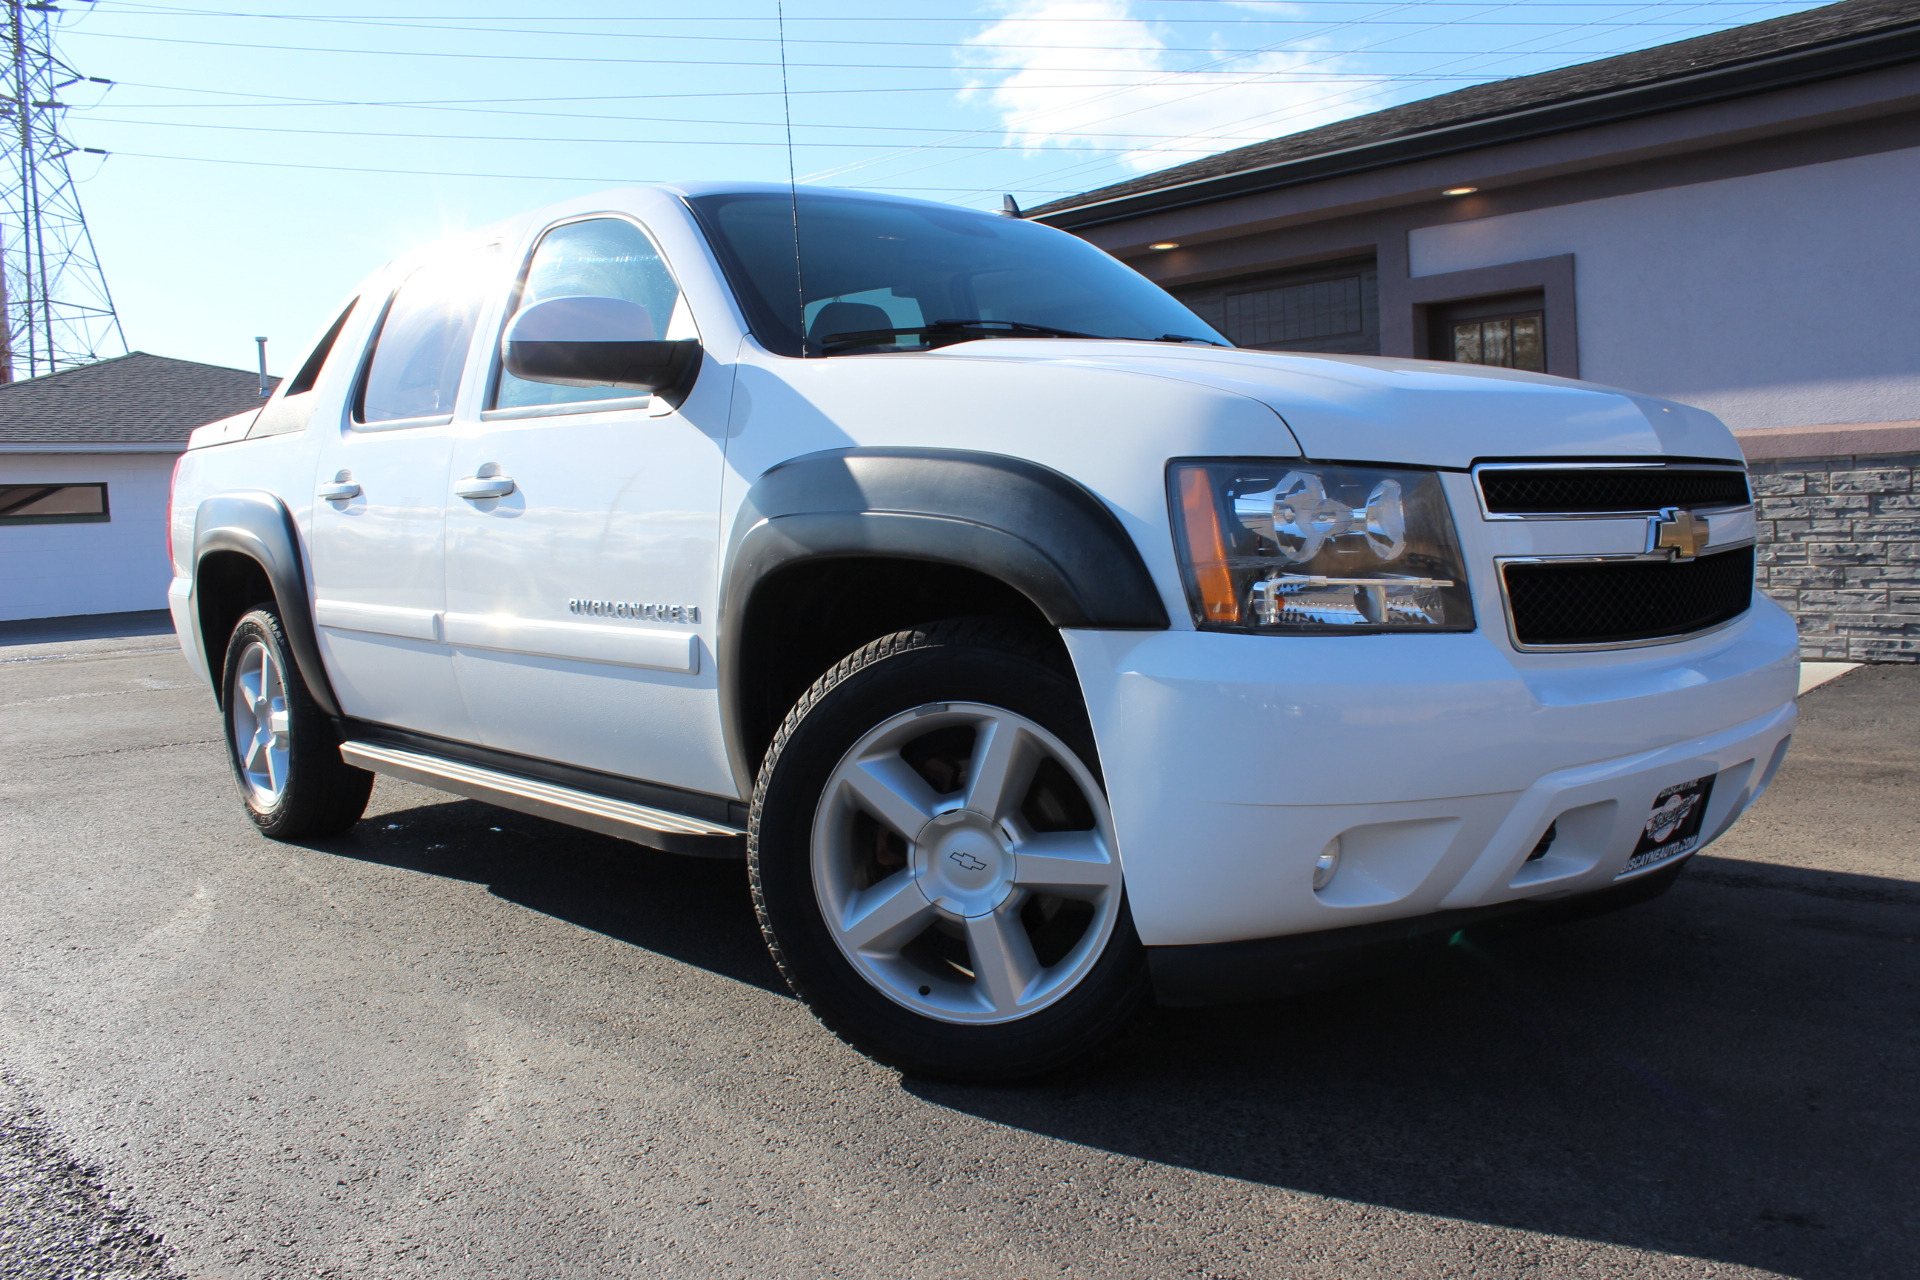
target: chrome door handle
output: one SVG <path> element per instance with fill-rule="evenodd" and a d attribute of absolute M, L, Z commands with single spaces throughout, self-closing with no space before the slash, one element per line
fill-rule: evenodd
<path fill-rule="evenodd" d="M 319 497 L 332 502 L 341 502 L 360 496 L 363 488 L 357 483 L 348 481 L 323 483 L 316 492 Z"/>
<path fill-rule="evenodd" d="M 472 476 L 456 481 L 454 491 L 457 496 L 471 500 L 498 498 L 512 494 L 515 490 L 515 482 L 507 476 Z"/>

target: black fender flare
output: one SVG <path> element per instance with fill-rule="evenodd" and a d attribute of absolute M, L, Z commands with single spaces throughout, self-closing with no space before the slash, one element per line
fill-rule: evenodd
<path fill-rule="evenodd" d="M 737 777 L 750 780 L 754 765 L 744 759 L 740 657 L 746 608 L 760 582 L 798 561 L 824 558 L 887 557 L 946 564 L 982 572 L 1020 592 L 1057 628 L 1165 630 L 1170 625 L 1163 599 L 1133 539 L 1110 508 L 1082 484 L 1056 471 L 1021 458 L 969 450 L 904 447 L 852 447 L 807 454 L 775 465 L 753 482 L 736 517 L 726 551 L 716 638 L 722 714 Z"/>
<path fill-rule="evenodd" d="M 315 702 L 327 716 L 337 719 L 342 715 L 321 658 L 308 593 L 297 528 L 291 512 L 275 494 L 257 489 L 218 493 L 203 500 L 197 509 L 193 542 L 194 575 L 190 606 L 197 646 L 207 664 L 217 698 L 222 700 L 221 672 L 212 670 L 207 639 L 202 633 L 201 564 L 208 554 L 234 551 L 255 561 L 268 578 L 295 663 Z"/>

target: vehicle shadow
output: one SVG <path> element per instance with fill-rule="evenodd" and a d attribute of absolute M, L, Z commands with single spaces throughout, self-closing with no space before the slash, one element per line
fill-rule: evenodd
<path fill-rule="evenodd" d="M 1920 886 L 1906 880 L 1806 871 L 1702 855 L 1665 898 L 1609 916 L 1532 932 L 1474 936 L 1400 957 L 1328 990 L 1261 1005 L 1158 1011 L 1142 1033 L 1100 1067 L 1032 1085 L 972 1087 L 909 1079 L 901 1087 L 935 1106 L 1073 1143 L 1220 1176 L 1383 1207 L 1825 1278 L 1912 1275 L 1920 1236 Z M 754 922 L 742 864 L 676 857 L 466 800 L 386 812 L 316 849 L 485 886 L 499 897 L 661 955 L 785 995 Z"/>
<path fill-rule="evenodd" d="M 789 993 L 763 942 L 754 916 L 743 862 L 664 854 L 624 841 L 469 800 L 451 800 L 371 815 L 342 837 L 310 843 L 316 850 L 426 874 L 481 884 L 497 897 L 638 947 L 783 996 Z"/>
<path fill-rule="evenodd" d="M 1016 1089 L 906 1082 L 923 1099 L 982 1119 L 1129 1156 L 1348 1201 L 1752 1266 L 1807 1277 L 1912 1276 L 1920 1247 L 1920 887 L 1906 881 L 1804 872 L 1703 857 L 1664 899 L 1610 916 L 1545 930 L 1440 946 L 1337 988 L 1272 1004 L 1161 1012 L 1137 1042 L 1094 1074 Z"/>

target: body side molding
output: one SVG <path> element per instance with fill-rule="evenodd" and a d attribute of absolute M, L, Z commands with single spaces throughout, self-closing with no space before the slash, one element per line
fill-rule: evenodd
<path fill-rule="evenodd" d="M 190 606 L 200 652 L 210 658 L 209 638 L 202 633 L 201 564 L 208 554 L 224 551 L 238 552 L 259 564 L 270 582 L 293 656 L 310 693 L 325 714 L 336 719 L 342 715 L 319 652 L 297 532 L 291 513 L 278 497 L 264 490 L 241 490 L 216 494 L 203 500 L 197 509 L 193 547 L 194 579 Z M 217 697 L 221 697 L 221 672 L 209 670 Z"/>
<path fill-rule="evenodd" d="M 736 517 L 726 552 L 717 634 L 721 708 L 737 775 L 745 785 L 753 773 L 744 757 L 740 660 L 750 603 L 758 585 L 787 567 L 806 560 L 875 556 L 963 567 L 993 577 L 1022 594 L 1056 627 L 1161 630 L 1171 625 L 1158 588 L 1126 528 L 1101 500 L 1071 477 L 1024 459 L 975 451 L 932 448 L 853 447 L 805 455 L 776 465 L 754 482 Z"/>

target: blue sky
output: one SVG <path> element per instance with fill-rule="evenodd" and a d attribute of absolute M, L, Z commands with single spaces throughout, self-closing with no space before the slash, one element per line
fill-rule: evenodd
<path fill-rule="evenodd" d="M 704 178 L 786 179 L 788 171 L 775 0 L 241 0 L 230 6 L 68 0 L 57 47 L 75 69 L 116 83 L 73 86 L 66 131 L 76 144 L 110 152 L 73 158 L 86 213 L 130 345 L 155 353 L 250 368 L 255 334 L 268 334 L 278 372 L 368 269 L 437 236 L 584 192 L 640 181 Z M 1344 0 L 786 0 L 784 11 L 795 164 L 799 179 L 997 208 L 1005 191 L 1030 205 L 1231 147 L 1488 80 L 1525 74 L 1814 7 L 1724 0 L 1599 4 Z"/>

